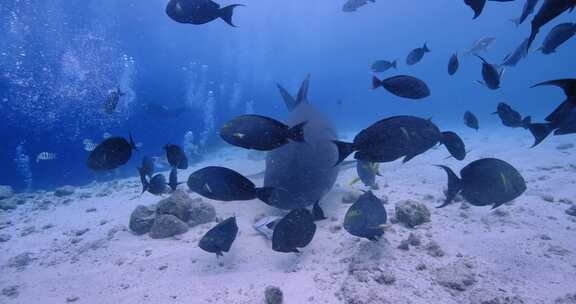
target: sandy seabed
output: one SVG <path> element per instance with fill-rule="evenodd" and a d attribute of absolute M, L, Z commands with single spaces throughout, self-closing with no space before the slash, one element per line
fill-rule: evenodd
<path fill-rule="evenodd" d="M 464 162 L 447 159 L 448 153 L 443 147 L 431 150 L 405 164 L 400 161 L 381 165 L 380 189 L 373 193 L 385 200 L 391 225 L 380 242 L 372 242 L 349 235 L 342 227 L 343 216 L 350 205 L 346 200 L 363 187 L 349 184 L 356 175 L 354 168 L 341 171 L 336 186 L 321 202 L 328 219 L 317 223 L 318 228 L 312 243 L 299 254 L 285 254 L 272 251 L 270 242 L 252 228 L 254 219 L 266 215 L 283 214 L 258 201 L 220 202 L 203 199 L 215 207 L 218 219 L 237 216 L 240 232 L 230 252 L 220 259 L 199 249 L 196 242 L 215 222 L 195 226 L 186 233 L 166 239 L 152 239 L 148 235 L 136 236 L 127 228 L 130 215 L 136 206 L 157 203 L 161 198 L 147 193 L 141 196 L 139 180 L 135 178 L 79 187 L 70 195 L 58 197 L 52 192 L 20 193 L 9 199 L 17 201 L 18 208 L 0 212 L 0 277 L 0 303 L 263 303 L 266 286 L 278 286 L 284 294 L 284 303 L 343 303 L 356 304 L 389 303 L 489 304 L 550 303 L 563 304 L 576 303 L 576 211 L 576 202 L 576 149 L 570 136 L 548 138 L 541 146 L 530 149 L 532 139 L 526 131 L 499 128 L 492 130 L 464 130 L 460 132 L 471 151 Z M 484 157 L 498 157 L 517 167 L 527 182 L 528 190 L 516 200 L 496 209 L 474 207 L 460 201 L 442 209 L 433 208 L 441 203 L 446 185 L 446 174 L 431 164 L 446 164 L 457 172 L 469 162 Z M 265 161 L 249 159 L 245 150 L 227 149 L 179 174 L 184 180 L 192 171 L 208 165 L 226 166 L 248 175 L 263 171 Z M 409 228 L 395 220 L 395 207 L 407 200 L 424 204 L 431 212 L 431 221 Z M 260 185 L 262 178 L 253 180 Z"/>

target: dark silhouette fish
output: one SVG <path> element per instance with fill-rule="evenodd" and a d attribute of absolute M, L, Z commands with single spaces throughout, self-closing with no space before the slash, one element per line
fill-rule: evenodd
<path fill-rule="evenodd" d="M 145 156 L 142 160 L 142 164 L 138 169 L 139 172 L 145 176 L 150 177 L 154 174 L 155 170 L 155 163 L 154 158 L 147 156 Z"/>
<path fill-rule="evenodd" d="M 301 86 L 296 98 L 292 97 L 284 88 L 278 85 L 279 90 L 290 113 L 286 125 L 293 126 L 308 120 L 304 130 L 306 144 L 291 142 L 279 148 L 268 152 L 264 177 L 264 186 L 282 189 L 287 191 L 278 191 L 269 204 L 277 208 L 288 210 L 310 206 L 319 200 L 332 189 L 338 175 L 338 168 L 333 167 L 337 160 L 337 151 L 331 141 L 337 138 L 336 131 L 330 122 L 312 105 L 308 102 L 307 97 L 309 85 L 309 75 Z"/>
<path fill-rule="evenodd" d="M 436 125 L 429 120 L 412 116 L 396 116 L 378 121 L 366 129 L 362 130 L 354 139 L 353 143 L 349 143 L 338 141 L 334 141 L 338 148 L 339 153 L 338 164 L 355 151 L 354 159 L 372 162 L 391 162 L 403 157 L 405 162 L 427 151 L 439 143 L 444 144 L 454 158 L 461 160 L 465 158 L 466 151 L 464 143 L 458 135 L 452 132 L 441 132 Z"/>
<path fill-rule="evenodd" d="M 501 66 L 516 66 L 520 61 L 522 59 L 526 57 L 528 49 L 527 50 L 528 39 L 525 39 L 513 52 L 509 54 L 505 57 Z"/>
<path fill-rule="evenodd" d="M 315 221 L 319 221 L 327 219 L 322 208 L 320 206 L 319 202 L 317 202 L 313 205 L 312 209 L 312 213 L 314 220 Z"/>
<path fill-rule="evenodd" d="M 157 174 L 152 177 L 148 183 L 148 185 L 144 187 L 149 193 L 156 195 L 160 195 L 164 194 L 168 192 L 167 184 L 165 176 L 161 174 Z"/>
<path fill-rule="evenodd" d="M 166 151 L 166 156 L 168 161 L 171 166 L 171 167 L 175 167 L 175 168 L 184 170 L 188 168 L 188 159 L 182 148 L 176 145 L 172 144 L 167 144 L 164 148 Z"/>
<path fill-rule="evenodd" d="M 223 140 L 232 145 L 248 149 L 252 149 L 262 151 L 268 151 L 273 150 L 287 144 L 290 140 L 301 143 L 305 142 L 304 127 L 307 123 L 306 121 L 290 127 L 278 121 L 268 117 L 257 115 L 242 115 L 225 123 L 220 132 L 220 136 Z"/>
<path fill-rule="evenodd" d="M 477 130 L 479 129 L 479 122 L 477 118 L 472 112 L 468 111 L 466 111 L 464 115 L 464 119 L 465 125 L 469 127 L 470 128 Z"/>
<path fill-rule="evenodd" d="M 397 67 L 397 60 L 391 61 L 383 60 L 379 60 L 374 62 L 371 66 L 371 70 L 375 73 L 381 73 L 386 71 L 392 68 L 396 69 Z"/>
<path fill-rule="evenodd" d="M 480 59 L 482 60 L 482 73 L 483 81 L 478 81 L 479 83 L 484 85 L 488 88 L 492 90 L 496 90 L 500 88 L 501 79 L 503 75 L 504 71 L 503 69 L 499 69 L 497 65 L 491 64 L 486 61 L 482 56 L 476 55 Z"/>
<path fill-rule="evenodd" d="M 233 12 L 236 7 L 244 5 L 234 4 L 221 8 L 220 5 L 210 0 L 170 0 L 166 7 L 166 14 L 173 20 L 179 23 L 192 24 L 199 25 L 208 23 L 216 19 L 220 18 L 231 26 L 235 27 L 232 21 Z"/>
<path fill-rule="evenodd" d="M 431 93 L 430 90 L 425 82 L 417 78 L 410 76 L 404 75 L 400 75 L 380 80 L 374 76 L 373 79 L 373 89 L 380 87 L 382 87 L 391 93 L 397 96 L 409 99 L 421 99 L 430 96 Z"/>
<path fill-rule="evenodd" d="M 527 18 L 530 15 L 534 12 L 536 6 L 539 1 L 540 0 L 526 0 L 526 1 L 523 7 L 522 13 L 521 13 L 520 17 L 510 20 L 513 22 L 518 26 L 522 24 Z"/>
<path fill-rule="evenodd" d="M 430 50 L 427 46 L 427 42 L 422 47 L 414 49 L 410 52 L 409 53 L 406 59 L 406 64 L 410 66 L 416 64 L 422 60 L 425 54 L 425 53 L 430 52 Z"/>
<path fill-rule="evenodd" d="M 559 79 L 540 83 L 533 86 L 534 87 L 548 85 L 556 86 L 562 89 L 566 95 L 566 99 L 549 115 L 545 119 L 547 123 L 540 123 L 530 124 L 529 129 L 536 140 L 533 147 L 540 143 L 553 132 L 557 135 L 573 134 L 576 133 L 576 79 Z"/>
<path fill-rule="evenodd" d="M 447 166 L 437 166 L 445 170 L 448 176 L 448 188 L 446 192 L 446 200 L 439 208 L 445 207 L 450 204 L 459 192 L 470 204 L 477 206 L 487 206 L 491 205 L 493 209 L 513 200 L 521 195 L 526 189 L 526 184 L 524 179 L 514 167 L 502 160 L 490 158 L 485 158 L 473 162 L 464 167 L 460 173 L 461 179 Z"/>
<path fill-rule="evenodd" d="M 534 17 L 531 23 L 531 33 L 528 39 L 528 43 L 527 48 L 529 50 L 533 42 L 540 30 L 540 28 L 563 13 L 568 10 L 572 11 L 576 5 L 576 0 L 544 0 L 544 2 L 537 13 Z"/>
<path fill-rule="evenodd" d="M 203 250 L 210 253 L 214 253 L 218 256 L 222 256 L 224 252 L 229 252 L 231 246 L 236 238 L 238 232 L 238 228 L 237 223 L 235 217 L 231 217 L 219 223 L 208 231 L 204 235 L 199 241 L 198 246 Z"/>
<path fill-rule="evenodd" d="M 549 33 L 546 37 L 544 41 L 542 46 L 538 49 L 544 54 L 551 54 L 555 52 L 557 48 L 567 41 L 576 34 L 576 23 L 563 23 L 555 26 Z"/>
<path fill-rule="evenodd" d="M 279 221 L 274 228 L 272 239 L 272 247 L 274 251 L 286 253 L 294 252 L 297 253 L 299 252 L 298 248 L 302 248 L 308 245 L 312 240 L 316 231 L 316 225 L 314 222 L 314 216 L 307 209 L 299 208 L 292 211 Z"/>
<path fill-rule="evenodd" d="M 178 182 L 177 168 L 175 167 L 173 167 L 170 172 L 169 178 L 169 182 L 166 184 L 173 190 L 171 191 L 176 191 L 178 185 L 183 184 L 183 182 Z"/>
<path fill-rule="evenodd" d="M 387 213 L 384 207 L 383 201 L 378 198 L 370 191 L 368 191 L 361 195 L 358 199 L 348 210 L 345 216 L 343 226 L 346 231 L 352 235 L 368 239 L 372 241 L 377 241 L 384 233 L 384 226 L 387 220 Z"/>
<path fill-rule="evenodd" d="M 459 66 L 459 62 L 457 54 L 455 53 L 450 57 L 448 65 L 448 74 L 452 76 L 453 75 L 458 71 Z"/>
<path fill-rule="evenodd" d="M 503 125 L 508 127 L 515 128 L 521 127 L 526 129 L 531 123 L 531 117 L 529 116 L 522 118 L 521 114 L 513 109 L 507 104 L 502 102 L 497 105 L 497 111 L 491 114 L 497 114 L 501 120 Z"/>
<path fill-rule="evenodd" d="M 127 163 L 131 157 L 132 151 L 136 149 L 132 136 L 130 134 L 129 141 L 121 137 L 112 137 L 105 140 L 97 146 L 90 154 L 87 161 L 87 167 L 94 171 L 111 170 L 117 168 Z"/>
<path fill-rule="evenodd" d="M 109 114 L 113 114 L 116 109 L 119 102 L 120 98 L 121 97 L 125 95 L 125 93 L 121 92 L 120 88 L 116 88 L 116 89 L 110 91 L 105 101 L 104 105 L 104 109 L 105 113 Z"/>
<path fill-rule="evenodd" d="M 198 170 L 192 173 L 189 177 L 187 184 L 190 190 L 198 194 L 210 199 L 222 201 L 235 201 L 252 200 L 257 198 L 268 204 L 275 189 L 269 187 L 265 188 L 257 188 L 254 183 L 236 171 L 224 167 L 210 166 Z"/>
<path fill-rule="evenodd" d="M 474 12 L 474 16 L 473 19 L 475 19 L 480 16 L 485 6 L 487 1 L 500 2 L 507 2 L 516 1 L 514 0 L 464 0 L 465 4 L 469 6 Z"/>

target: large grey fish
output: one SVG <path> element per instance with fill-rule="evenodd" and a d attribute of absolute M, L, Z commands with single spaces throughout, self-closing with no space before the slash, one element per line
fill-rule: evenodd
<path fill-rule="evenodd" d="M 277 208 L 288 210 L 310 206 L 317 202 L 328 192 L 332 189 L 338 175 L 338 168 L 334 166 L 338 158 L 338 151 L 332 143 L 337 137 L 335 129 L 328 119 L 321 114 L 315 107 L 308 102 L 307 98 L 310 75 L 303 82 L 296 98 L 292 97 L 282 86 L 278 85 L 279 90 L 290 113 L 286 123 L 291 127 L 308 120 L 304 128 L 305 140 L 306 144 L 291 142 L 268 153 L 266 161 L 266 167 L 264 179 L 264 187 L 271 187 L 288 191 L 278 191 L 268 203 Z"/>
<path fill-rule="evenodd" d="M 576 5 L 576 0 L 545 0 L 545 1 L 533 19 L 531 23 L 531 33 L 528 39 L 529 39 L 527 49 L 531 49 L 530 48 L 533 42 L 539 32 L 540 28 L 566 11 L 572 11 Z"/>
<path fill-rule="evenodd" d="M 555 26 L 549 33 L 545 39 L 542 46 L 538 50 L 542 51 L 543 54 L 548 54 L 555 53 L 556 49 L 576 34 L 576 23 L 563 23 Z"/>
<path fill-rule="evenodd" d="M 505 66 L 514 66 L 518 64 L 520 60 L 526 57 L 527 53 L 527 49 L 528 39 L 525 39 L 513 52 L 509 54 L 505 57 L 503 63 L 500 65 Z"/>
<path fill-rule="evenodd" d="M 216 19 L 220 18 L 231 26 L 235 27 L 232 21 L 233 12 L 236 7 L 244 5 L 237 4 L 229 5 L 225 7 L 221 8 L 219 4 L 209 0 L 170 0 L 166 7 L 166 14 L 173 20 L 179 23 L 193 24 L 198 25 L 208 23 Z"/>
<path fill-rule="evenodd" d="M 510 20 L 513 22 L 518 26 L 524 22 L 528 16 L 532 14 L 534 12 L 535 8 L 535 7 L 539 1 L 540 0 L 526 0 L 525 4 L 524 4 L 522 12 L 520 16 L 520 17 Z"/>

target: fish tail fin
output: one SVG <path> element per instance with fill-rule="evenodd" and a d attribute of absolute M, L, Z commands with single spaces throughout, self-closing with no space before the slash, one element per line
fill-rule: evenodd
<path fill-rule="evenodd" d="M 376 89 L 381 86 L 383 86 L 383 81 L 379 79 L 375 76 L 373 76 L 372 83 L 372 89 Z"/>
<path fill-rule="evenodd" d="M 290 95 L 290 94 L 284 87 L 279 84 L 277 84 L 277 87 L 283 99 L 285 104 L 289 111 L 291 111 L 295 108 L 297 107 L 298 103 L 294 97 Z"/>
<path fill-rule="evenodd" d="M 452 132 L 442 132 L 442 137 L 441 142 L 445 145 L 449 152 L 455 159 L 459 160 L 463 160 L 466 155 L 465 145 L 463 141 L 456 133 Z"/>
<path fill-rule="evenodd" d="M 298 142 L 305 142 L 304 129 L 305 125 L 309 122 L 307 121 L 300 123 L 292 127 L 288 130 L 287 137 L 292 140 Z"/>
<path fill-rule="evenodd" d="M 263 187 L 261 188 L 256 188 L 255 190 L 256 198 L 269 205 L 270 205 L 270 201 L 273 195 L 276 190 L 276 188 L 270 187 Z"/>
<path fill-rule="evenodd" d="M 425 52 L 431 52 L 431 51 L 427 45 L 427 42 L 425 42 L 423 46 L 424 53 Z"/>
<path fill-rule="evenodd" d="M 138 150 L 133 138 L 132 133 L 129 133 L 129 140 L 130 146 L 131 146 L 133 150 Z"/>
<path fill-rule="evenodd" d="M 334 165 L 336 166 L 339 164 L 351 154 L 356 150 L 354 144 L 335 140 L 332 142 L 337 146 L 338 152 L 338 160 L 336 164 Z"/>
<path fill-rule="evenodd" d="M 398 59 L 395 59 L 392 63 L 392 65 L 391 66 L 395 69 L 397 69 Z"/>
<path fill-rule="evenodd" d="M 458 193 L 459 193 L 462 187 L 462 184 L 460 179 L 449 167 L 441 165 L 435 165 L 440 168 L 441 168 L 447 173 L 448 179 L 448 188 L 446 192 L 446 197 L 445 202 L 441 205 L 436 208 L 442 208 L 450 204 Z"/>
<path fill-rule="evenodd" d="M 232 20 L 234 9 L 239 6 L 245 6 L 241 4 L 232 4 L 234 5 L 230 5 L 223 8 L 221 8 L 220 13 L 221 11 L 220 18 L 222 19 L 231 26 L 234 27 L 236 27 L 237 26 L 233 24 Z"/>
<path fill-rule="evenodd" d="M 532 120 L 531 116 L 529 116 L 525 117 L 522 121 L 523 127 L 524 129 L 528 129 L 532 122 Z"/>
<path fill-rule="evenodd" d="M 312 210 L 313 218 L 314 216 L 314 221 L 319 221 L 327 219 L 325 216 L 323 209 L 320 207 L 319 202 L 318 200 L 314 205 Z"/>
<path fill-rule="evenodd" d="M 548 137 L 554 129 L 549 123 L 533 123 L 535 124 L 530 124 L 528 128 L 531 133 L 534 137 L 535 141 L 532 147 L 534 147 L 541 143 L 544 139 Z"/>
<path fill-rule="evenodd" d="M 297 95 L 296 102 L 297 100 L 297 104 L 299 104 L 303 102 L 307 102 L 308 98 L 309 85 L 311 76 L 312 75 L 308 74 L 305 79 L 302 83 Z"/>

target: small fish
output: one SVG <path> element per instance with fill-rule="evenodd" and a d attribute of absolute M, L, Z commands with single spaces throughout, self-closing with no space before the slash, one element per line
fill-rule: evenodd
<path fill-rule="evenodd" d="M 527 18 L 530 15 L 534 12 L 536 6 L 539 1 L 540 0 L 526 0 L 521 14 L 520 17 L 510 20 L 518 26 L 522 24 Z"/>
<path fill-rule="evenodd" d="M 391 93 L 397 96 L 409 99 L 420 99 L 428 97 L 431 93 L 430 90 L 425 82 L 419 79 L 412 76 L 403 75 L 399 75 L 381 80 L 374 76 L 373 79 L 373 89 L 380 87 L 382 87 Z"/>
<path fill-rule="evenodd" d="M 475 41 L 469 49 L 464 53 L 468 54 L 466 55 L 477 54 L 483 51 L 483 52 L 487 52 L 488 48 L 491 44 L 493 44 L 496 39 L 495 37 L 484 37 Z"/>
<path fill-rule="evenodd" d="M 308 245 L 312 240 L 316 231 L 316 226 L 313 215 L 307 209 L 301 208 L 293 210 L 289 213 L 277 223 L 274 229 L 272 239 L 272 248 L 274 251 L 288 253 L 293 252 L 297 253 L 299 252 L 298 248 L 302 248 Z"/>
<path fill-rule="evenodd" d="M 167 184 L 165 176 L 161 174 L 155 174 L 150 180 L 147 187 L 145 187 L 149 193 L 156 195 L 160 195 L 164 194 L 168 192 Z"/>
<path fill-rule="evenodd" d="M 468 111 L 466 111 L 464 115 L 464 119 L 465 125 L 469 127 L 478 131 L 479 127 L 479 123 L 477 118 L 472 112 Z"/>
<path fill-rule="evenodd" d="M 444 170 L 448 176 L 448 189 L 446 192 L 446 200 L 439 208 L 445 207 L 450 204 L 459 192 L 471 205 L 478 206 L 492 206 L 493 209 L 513 200 L 522 194 L 526 189 L 526 182 L 519 172 L 511 165 L 502 160 L 491 158 L 485 158 L 473 162 L 464 167 L 460 172 L 460 179 L 448 166 L 437 166 Z"/>
<path fill-rule="evenodd" d="M 109 114 L 113 114 L 119 102 L 120 97 L 125 95 L 125 93 L 121 92 L 120 88 L 116 88 L 112 90 L 110 90 L 108 95 L 105 101 L 104 105 L 104 109 L 105 113 Z"/>
<path fill-rule="evenodd" d="M 387 213 L 383 205 L 384 203 L 379 199 L 370 191 L 368 191 L 361 195 L 358 199 L 348 210 L 345 216 L 343 226 L 346 231 L 352 235 L 368 239 L 372 241 L 377 241 L 384 233 L 383 227 L 386 223 L 387 219 Z"/>
<path fill-rule="evenodd" d="M 519 62 L 519 61 L 527 56 L 527 49 L 528 39 L 525 39 L 515 50 L 515 51 L 509 54 L 505 57 L 503 62 L 500 66 L 516 66 Z"/>
<path fill-rule="evenodd" d="M 359 8 L 364 6 L 370 2 L 375 3 L 375 0 L 347 0 L 345 4 L 343 5 L 342 10 L 344 12 L 354 12 Z"/>
<path fill-rule="evenodd" d="M 305 143 L 304 128 L 308 121 L 299 123 L 291 127 L 271 118 L 258 115 L 241 115 L 231 120 L 224 124 L 220 131 L 220 136 L 223 140 L 232 145 L 248 149 L 252 149 L 262 151 L 269 151 L 288 144 L 290 140 L 296 142 Z"/>
<path fill-rule="evenodd" d="M 229 252 L 232 245 L 237 236 L 239 230 L 237 224 L 235 217 L 231 217 L 219 223 L 208 231 L 204 235 L 199 241 L 198 246 L 203 250 L 210 253 L 214 253 L 218 256 L 222 256 L 224 252 Z"/>
<path fill-rule="evenodd" d="M 244 5 L 238 4 L 229 5 L 221 8 L 219 4 L 209 0 L 170 0 L 167 5 L 165 12 L 171 19 L 179 23 L 199 25 L 208 23 L 216 19 L 220 18 L 233 27 L 235 26 L 232 21 L 233 13 L 235 8 Z"/>
<path fill-rule="evenodd" d="M 40 161 L 46 161 L 55 160 L 57 157 L 56 153 L 44 152 L 42 152 L 38 154 L 36 160 L 37 164 Z"/>
<path fill-rule="evenodd" d="M 422 47 L 414 49 L 409 53 L 406 59 L 406 64 L 410 66 L 416 64 L 422 60 L 425 54 L 426 53 L 430 52 L 430 50 L 427 45 L 427 43 L 425 43 Z"/>
<path fill-rule="evenodd" d="M 457 54 L 455 53 L 450 57 L 448 65 L 448 74 L 452 76 L 453 75 L 456 73 L 459 67 L 459 62 Z"/>
<path fill-rule="evenodd" d="M 556 49 L 571 38 L 576 34 L 576 23 L 563 23 L 555 26 L 549 33 L 546 37 L 542 46 L 538 50 L 546 55 L 554 53 Z"/>
<path fill-rule="evenodd" d="M 166 157 L 170 165 L 173 167 L 184 170 L 188 168 L 188 159 L 182 148 L 177 145 L 171 144 L 167 144 L 164 148 L 166 151 Z"/>
<path fill-rule="evenodd" d="M 503 69 L 499 69 L 497 65 L 491 64 L 486 61 L 482 56 L 476 55 L 480 59 L 482 60 L 482 73 L 483 81 L 476 81 L 483 85 L 492 90 L 496 90 L 500 88 L 501 78 L 503 77 L 504 71 Z"/>
<path fill-rule="evenodd" d="M 513 109 L 507 104 L 502 102 L 497 105 L 497 111 L 491 114 L 497 114 L 501 120 L 504 126 L 515 128 L 521 127 L 527 129 L 531 123 L 531 117 L 529 116 L 522 118 L 521 114 Z"/>
<path fill-rule="evenodd" d="M 397 69 L 397 60 L 391 61 L 383 60 L 379 60 L 374 62 L 371 66 L 371 70 L 375 73 L 382 73 L 392 68 Z"/>

